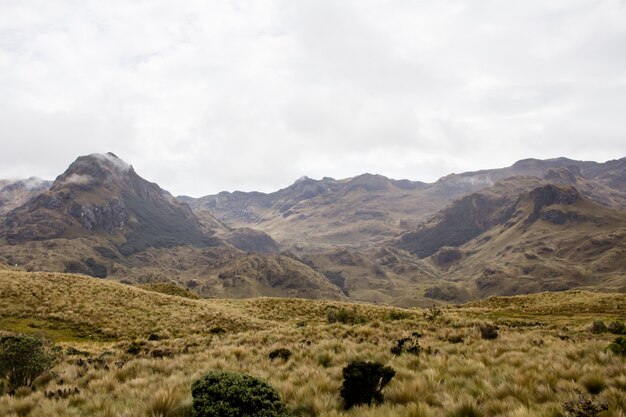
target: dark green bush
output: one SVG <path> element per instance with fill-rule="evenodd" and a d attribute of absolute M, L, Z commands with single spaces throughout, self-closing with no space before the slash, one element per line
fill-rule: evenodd
<path fill-rule="evenodd" d="M 605 324 L 602 320 L 595 320 L 590 327 L 590 331 L 595 334 L 605 333 L 607 330 L 607 328 Z"/>
<path fill-rule="evenodd" d="M 381 403 L 383 400 L 382 390 L 391 380 L 395 374 L 393 368 L 385 366 L 381 363 L 375 362 L 353 361 L 343 368 L 343 382 L 340 393 L 343 399 L 345 409 L 349 409 L 356 405 L 364 404 Z"/>
<path fill-rule="evenodd" d="M 615 334 L 624 334 L 626 329 L 625 330 L 625 326 L 623 322 L 615 321 L 616 322 L 611 322 L 607 327 L 607 329 L 610 333 Z"/>
<path fill-rule="evenodd" d="M 613 352 L 614 354 L 619 355 L 626 356 L 626 337 L 619 336 L 621 337 L 618 337 L 612 342 L 607 346 L 607 349 Z"/>
<path fill-rule="evenodd" d="M 194 382 L 191 387 L 193 399 L 193 407 L 194 417 L 285 417 L 289 415 L 287 409 L 282 403 L 279 395 L 274 388 L 261 379 L 247 375 L 233 372 L 221 371 L 213 371 Z"/>
<path fill-rule="evenodd" d="M 400 355 L 404 353 L 408 353 L 418 356 L 422 350 L 418 340 L 422 335 L 416 332 L 415 332 L 409 337 L 399 339 L 396 343 L 396 345 L 391 348 L 391 353 L 395 355 Z"/>
<path fill-rule="evenodd" d="M 568 417 L 595 417 L 603 411 L 608 410 L 608 405 L 605 403 L 596 403 L 591 397 L 587 397 L 578 390 L 576 390 L 578 397 L 577 399 L 569 401 L 563 404 L 563 407 Z"/>
<path fill-rule="evenodd" d="M 269 353 L 269 357 L 272 361 L 273 360 L 277 358 L 287 361 L 290 357 L 292 353 L 289 349 L 283 348 L 278 348 L 280 349 L 276 349 Z"/>
<path fill-rule="evenodd" d="M 53 366 L 54 358 L 44 350 L 44 341 L 36 337 L 24 335 L 9 335 L 0 338 L 0 379 L 5 379 L 7 387 L 12 390 L 21 386 L 32 386 L 33 380 Z"/>
<path fill-rule="evenodd" d="M 482 338 L 488 340 L 496 339 L 498 336 L 498 326 L 490 324 L 484 324 L 479 326 L 480 333 Z"/>

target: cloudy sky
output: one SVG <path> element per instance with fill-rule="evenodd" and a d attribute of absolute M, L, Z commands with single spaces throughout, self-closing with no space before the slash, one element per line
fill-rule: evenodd
<path fill-rule="evenodd" d="M 276 190 L 302 176 L 343 178 L 367 172 L 430 182 L 448 173 L 505 166 L 525 157 L 564 157 L 602 161 L 626 156 L 626 0 L 509 0 L 187 0 L 181 1 L 55 0 L 0 0 L 0 179 L 36 175 L 53 180 L 80 154 L 112 151 L 133 165 L 139 174 L 176 194 L 199 196 L 224 190 Z"/>

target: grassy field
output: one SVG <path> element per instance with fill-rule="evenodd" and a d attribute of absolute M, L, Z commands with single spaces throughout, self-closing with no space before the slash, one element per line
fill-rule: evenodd
<path fill-rule="evenodd" d="M 602 416 L 626 416 L 626 359 L 604 350 L 615 336 L 608 333 L 594 334 L 588 329 L 594 320 L 626 320 L 626 295 L 575 292 L 492 299 L 463 306 L 442 308 L 439 316 L 429 319 L 429 310 L 406 310 L 380 306 L 289 299 L 195 300 L 81 276 L 46 273 L 29 273 L 0 268 L 0 332 L 34 333 L 46 337 L 58 356 L 53 370 L 37 380 L 33 390 L 19 389 L 16 395 L 0 395 L 0 415 L 9 417 L 22 416 L 182 417 L 191 415 L 191 383 L 209 370 L 220 369 L 239 371 L 264 378 L 277 389 L 287 406 L 300 416 L 351 416 L 460 417 L 464 416 L 555 417 L 563 415 L 562 404 L 576 397 L 575 389 L 594 394 L 610 407 Z M 375 407 L 359 407 L 344 412 L 339 395 L 344 365 L 355 359 L 379 361 L 394 368 L 397 373 L 384 391 L 385 403 Z M 415 332 L 421 333 L 422 354 L 393 356 L 390 350 L 397 340 Z M 356 324 L 328 323 L 328 313 L 344 309 L 357 318 Z M 478 325 L 491 322 L 499 327 L 497 339 L 482 340 Z M 287 348 L 293 353 L 288 360 L 269 360 L 268 353 L 277 348 Z"/>

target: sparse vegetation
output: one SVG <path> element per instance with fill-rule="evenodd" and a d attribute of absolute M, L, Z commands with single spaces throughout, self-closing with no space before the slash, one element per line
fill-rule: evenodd
<path fill-rule="evenodd" d="M 568 417 L 596 417 L 603 411 L 608 410 L 608 404 L 603 402 L 596 402 L 593 398 L 585 396 L 581 391 L 577 390 L 578 398 L 564 403 L 563 407 Z"/>
<path fill-rule="evenodd" d="M 446 308 L 443 317 L 434 321 L 424 319 L 424 310 L 405 311 L 411 316 L 401 320 L 389 321 L 390 307 L 292 299 L 191 300 L 86 277 L 41 273 L 0 272 L 0 330 L 44 335 L 58 346 L 58 358 L 52 369 L 34 380 L 31 389 L 16 389 L 16 395 L 0 395 L 0 409 L 9 417 L 17 417 L 19 411 L 30 417 L 112 417 L 161 415 L 187 417 L 192 413 L 192 383 L 214 369 L 253 375 L 269 383 L 294 415 L 324 417 L 438 417 L 469 415 L 519 417 L 564 417 L 563 403 L 571 400 L 573 388 L 598 392 L 593 401 L 607 403 L 608 409 L 597 417 L 621 417 L 624 401 L 626 361 L 605 348 L 618 336 L 588 333 L 593 317 L 602 317 L 607 324 L 624 320 L 623 309 L 626 295 L 578 292 L 489 299 L 466 307 Z M 354 361 L 381 362 L 395 369 L 395 377 L 383 388 L 384 402 L 373 407 L 358 406 L 344 412 L 341 392 L 343 367 Z M 409 354 L 393 355 L 389 348 L 418 328 L 423 349 L 419 357 Z M 365 320 L 361 323 L 326 323 L 327 312 L 342 309 L 355 312 Z M 500 327 L 498 339 L 483 340 L 478 329 L 479 323 L 494 323 Z M 288 361 L 267 358 L 271 351 L 284 348 L 292 352 Z M 133 341 L 143 345 L 138 356 L 125 352 Z M 451 344 L 450 336 L 463 335 L 463 343 Z M 210 330 L 219 326 L 226 331 L 217 338 Z"/>
<path fill-rule="evenodd" d="M 356 405 L 378 403 L 382 403 L 383 399 L 382 390 L 391 380 L 395 374 L 394 369 L 377 362 L 353 361 L 344 368 L 342 372 L 344 380 L 341 389 L 341 396 L 344 401 L 344 408 L 349 409 Z"/>
<path fill-rule="evenodd" d="M 44 350 L 44 342 L 39 338 L 27 335 L 8 335 L 0 337 L 0 378 L 6 380 L 6 386 L 11 390 L 24 386 L 30 387 L 35 379 L 50 368 L 54 362 L 54 358 Z"/>
<path fill-rule="evenodd" d="M 287 417 L 288 413 L 275 389 L 261 379 L 240 373 L 221 371 L 212 371 L 192 384 L 193 407 L 194 417 L 235 416 L 264 417 Z"/>
<path fill-rule="evenodd" d="M 360 316 L 355 309 L 342 308 L 336 309 L 331 309 L 327 314 L 327 322 L 330 324 L 335 323 L 350 324 L 354 325 L 355 324 L 363 323 L 367 320 L 362 316 Z"/>

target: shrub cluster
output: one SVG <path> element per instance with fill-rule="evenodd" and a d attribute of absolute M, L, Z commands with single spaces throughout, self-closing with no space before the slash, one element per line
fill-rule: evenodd
<path fill-rule="evenodd" d="M 419 343 L 419 338 L 421 338 L 421 333 L 415 332 L 409 337 L 399 339 L 396 343 L 396 345 L 391 348 L 391 353 L 395 355 L 400 355 L 404 353 L 407 353 L 415 355 L 419 355 L 422 349 Z"/>
<path fill-rule="evenodd" d="M 395 374 L 395 370 L 378 362 L 353 361 L 343 368 L 343 382 L 340 393 L 343 399 L 345 409 L 349 409 L 356 405 L 364 404 L 381 403 L 383 400 L 382 390 L 391 380 Z"/>
<path fill-rule="evenodd" d="M 483 324 L 479 326 L 480 333 L 482 338 L 488 340 L 492 340 L 497 338 L 498 336 L 498 326 L 491 324 Z"/>
<path fill-rule="evenodd" d="M 598 334 L 604 333 L 608 330 L 605 324 L 602 320 L 595 320 L 590 327 L 590 329 L 591 333 Z"/>
<path fill-rule="evenodd" d="M 626 327 L 623 322 L 615 321 L 608 324 L 607 329 L 610 333 L 615 334 L 626 334 Z"/>
<path fill-rule="evenodd" d="M 276 358 L 286 361 L 289 359 L 292 354 L 292 352 L 288 349 L 284 348 L 280 348 L 274 350 L 269 353 L 269 357 L 271 360 L 278 359 Z"/>
<path fill-rule="evenodd" d="M 42 339 L 36 337 L 25 335 L 10 335 L 0 337 L 0 379 L 5 379 L 7 387 L 12 390 L 22 386 L 32 386 L 33 380 L 53 366 L 54 358 L 44 350 L 44 343 Z"/>
<path fill-rule="evenodd" d="M 237 416 L 258 417 L 288 417 L 288 411 L 281 401 L 280 397 L 274 388 L 261 379 L 240 373 L 221 371 L 213 371 L 192 383 L 193 411 L 195 417 L 207 417 L 222 416 L 233 417 Z"/>
<path fill-rule="evenodd" d="M 591 398 L 584 395 L 578 390 L 576 390 L 578 397 L 577 399 L 569 401 L 563 404 L 563 407 L 568 417 L 595 417 L 603 411 L 608 410 L 608 405 L 605 403 L 597 403 Z"/>
<path fill-rule="evenodd" d="M 352 325 L 366 322 L 365 318 L 357 314 L 356 309 L 350 310 L 346 308 L 342 308 L 335 310 L 336 309 L 330 310 L 327 314 L 327 320 L 329 324 L 336 323 L 348 324 L 352 324 Z"/>
<path fill-rule="evenodd" d="M 620 336 L 616 338 L 615 338 L 613 342 L 612 342 L 608 345 L 607 349 L 613 352 L 614 354 L 619 355 L 626 356 L 626 337 Z"/>
<path fill-rule="evenodd" d="M 443 314 L 442 310 L 435 305 L 432 305 L 424 314 L 424 318 L 429 321 L 434 321 L 438 318 L 442 316 Z"/>

